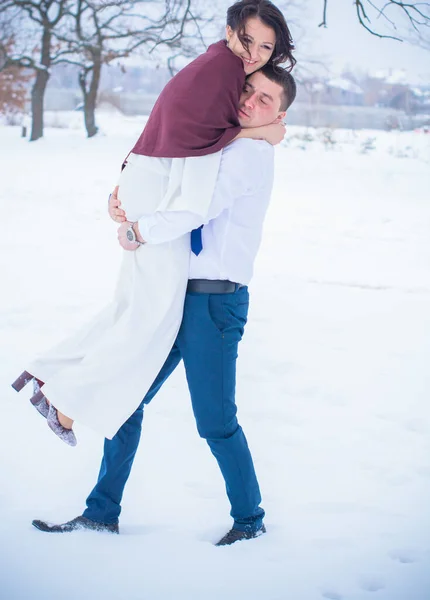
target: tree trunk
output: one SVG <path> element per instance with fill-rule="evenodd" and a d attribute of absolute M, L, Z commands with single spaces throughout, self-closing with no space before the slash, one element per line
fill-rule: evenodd
<path fill-rule="evenodd" d="M 32 89 L 31 96 L 32 122 L 32 127 L 30 141 L 35 141 L 43 137 L 44 121 L 44 97 L 47 84 L 49 77 L 49 73 L 46 71 L 41 71 L 37 70 L 36 79 Z"/>
<path fill-rule="evenodd" d="M 84 100 L 84 120 L 88 138 L 90 138 L 96 135 L 98 131 L 95 120 L 95 112 L 98 90 L 100 79 L 102 63 L 99 55 L 93 57 L 93 67 L 91 71 L 91 80 L 89 90 L 87 90 L 86 81 L 81 81 L 81 88 L 83 92 Z"/>
<path fill-rule="evenodd" d="M 44 24 L 44 28 L 42 36 L 41 53 L 41 63 L 45 69 L 37 69 L 36 74 L 36 79 L 32 89 L 31 97 L 32 117 L 32 128 L 30 141 L 35 141 L 43 137 L 44 121 L 43 117 L 44 107 L 44 97 L 48 81 L 50 76 L 49 69 L 51 61 L 51 37 L 50 24 Z"/>
<path fill-rule="evenodd" d="M 96 126 L 95 119 L 95 100 L 91 98 L 88 93 L 84 98 L 84 116 L 85 126 L 87 133 L 87 137 L 90 138 L 96 135 L 98 131 L 98 127 Z"/>

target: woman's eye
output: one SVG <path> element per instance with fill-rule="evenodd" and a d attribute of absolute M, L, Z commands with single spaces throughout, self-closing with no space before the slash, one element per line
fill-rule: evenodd
<path fill-rule="evenodd" d="M 268 51 L 272 51 L 272 47 L 265 45 L 264 44 L 263 48 Z"/>

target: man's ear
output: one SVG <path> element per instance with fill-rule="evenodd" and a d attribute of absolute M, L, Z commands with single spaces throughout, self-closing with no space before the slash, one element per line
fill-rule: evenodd
<path fill-rule="evenodd" d="M 280 122 L 284 119 L 286 115 L 286 111 L 281 111 L 283 112 L 279 112 L 277 117 L 276 118 L 273 122 L 273 124 L 281 123 Z"/>

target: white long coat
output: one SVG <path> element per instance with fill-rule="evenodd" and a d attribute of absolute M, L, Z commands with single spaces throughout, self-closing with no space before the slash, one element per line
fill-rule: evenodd
<path fill-rule="evenodd" d="M 64 414 L 75 420 L 88 426 L 110 439 L 136 409 L 157 376 L 175 341 L 181 322 L 189 268 L 190 248 L 190 236 L 187 234 L 170 242 L 156 245 L 146 244 L 134 252 L 125 251 L 114 298 L 89 324 L 26 367 L 30 373 L 45 382 L 43 390 L 50 402 Z M 221 159 L 221 152 L 203 157 L 179 159 L 154 158 L 131 154 L 119 180 L 119 197 L 129 220 L 134 221 L 144 215 L 163 210 L 187 210 L 205 216 L 212 198 Z"/>

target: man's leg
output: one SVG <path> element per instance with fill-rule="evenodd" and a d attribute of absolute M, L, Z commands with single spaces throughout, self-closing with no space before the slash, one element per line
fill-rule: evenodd
<path fill-rule="evenodd" d="M 164 365 L 144 399 L 138 408 L 122 426 L 111 440 L 106 439 L 104 445 L 104 453 L 97 483 L 86 500 L 87 508 L 82 515 L 92 521 L 103 523 L 117 523 L 121 509 L 120 505 L 124 488 L 129 476 L 140 439 L 142 425 L 144 405 L 149 403 L 181 360 L 181 354 L 175 343 Z"/>
<path fill-rule="evenodd" d="M 183 358 L 195 416 L 200 436 L 206 439 L 209 446 L 218 463 L 225 480 L 235 529 L 252 533 L 261 527 L 264 515 L 263 509 L 259 506 L 261 497 L 252 459 L 244 433 L 236 418 L 235 388 L 236 378 L 236 364 L 238 344 L 242 337 L 248 310 L 248 291 L 245 287 L 232 294 L 187 294 L 182 325 L 177 339 L 177 343 Z"/>

